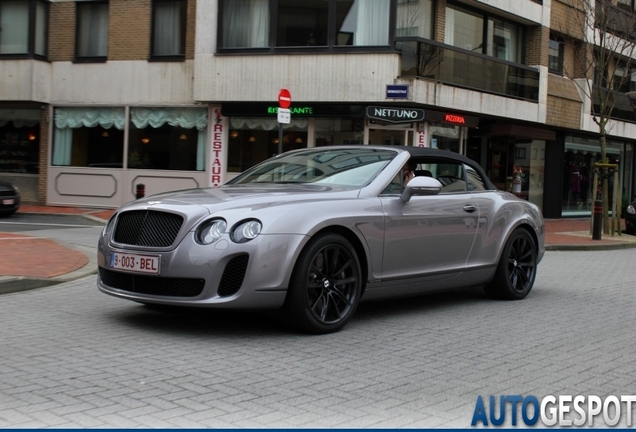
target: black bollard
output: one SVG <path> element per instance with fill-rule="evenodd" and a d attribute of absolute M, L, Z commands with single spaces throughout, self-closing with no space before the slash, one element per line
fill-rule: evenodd
<path fill-rule="evenodd" d="M 602 200 L 595 200 L 594 204 L 593 217 L 593 235 L 592 240 L 601 240 L 602 216 Z"/>
<path fill-rule="evenodd" d="M 137 184 L 136 187 L 136 195 L 135 193 L 136 199 L 138 199 L 143 198 L 145 195 L 145 185 L 143 184 Z"/>

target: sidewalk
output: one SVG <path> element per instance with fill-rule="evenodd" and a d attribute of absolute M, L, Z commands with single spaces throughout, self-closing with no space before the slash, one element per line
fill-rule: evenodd
<path fill-rule="evenodd" d="M 62 244 L 52 239 L 0 232 L 0 294 L 51 285 L 72 280 L 96 273 L 95 257 Z M 546 219 L 546 250 L 604 250 L 636 247 L 636 236 L 624 234 L 620 236 L 603 236 L 602 240 L 593 240 L 590 231 L 590 219 Z M 18 213 L 44 213 L 62 215 L 79 215 L 105 224 L 115 210 L 83 208 L 22 205 Z"/>

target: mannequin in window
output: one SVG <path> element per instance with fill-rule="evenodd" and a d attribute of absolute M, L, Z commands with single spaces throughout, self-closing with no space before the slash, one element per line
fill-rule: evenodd
<path fill-rule="evenodd" d="M 579 169 L 577 163 L 573 161 L 570 166 L 570 190 L 574 199 L 578 199 L 581 189 L 581 177 Z"/>

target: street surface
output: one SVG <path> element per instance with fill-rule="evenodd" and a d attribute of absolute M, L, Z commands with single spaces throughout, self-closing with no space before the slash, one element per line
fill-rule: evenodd
<path fill-rule="evenodd" d="M 636 368 L 634 272 L 636 249 L 590 252 L 547 251 L 534 288 L 527 299 L 517 302 L 494 301 L 485 297 L 480 289 L 361 305 L 352 321 L 339 333 L 323 336 L 309 336 L 288 331 L 273 315 L 206 311 L 159 310 L 107 296 L 97 290 L 93 276 L 54 286 L 0 296 L 0 427 L 209 428 L 357 427 L 390 428 L 470 427 L 477 396 L 534 395 L 540 400 L 547 395 L 627 395 L 636 393 Z M 50 232 L 94 248 L 98 227 L 48 228 Z"/>

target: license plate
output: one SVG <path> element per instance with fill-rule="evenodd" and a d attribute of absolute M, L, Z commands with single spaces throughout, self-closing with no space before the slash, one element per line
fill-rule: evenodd
<path fill-rule="evenodd" d="M 112 252 L 110 259 L 110 268 L 125 270 L 133 272 L 142 273 L 159 274 L 159 263 L 160 261 L 158 256 L 122 253 Z"/>
<path fill-rule="evenodd" d="M 15 200 L 13 199 L 3 199 L 2 202 L 3 205 L 13 205 L 15 202 Z"/>

